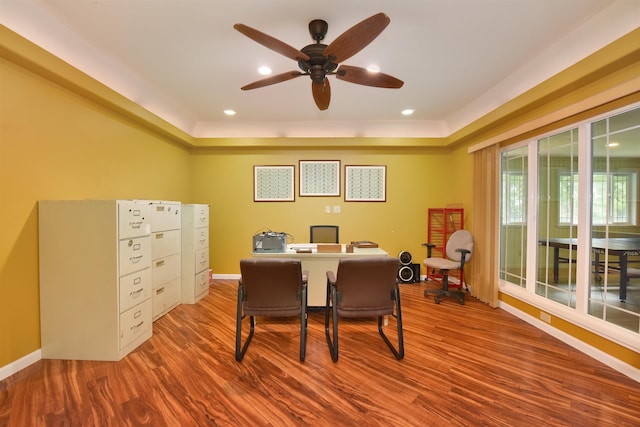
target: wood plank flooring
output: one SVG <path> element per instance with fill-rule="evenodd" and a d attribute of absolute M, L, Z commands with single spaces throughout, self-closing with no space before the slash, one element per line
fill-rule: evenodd
<path fill-rule="evenodd" d="M 310 312 L 306 362 L 298 362 L 299 326 L 298 321 L 258 319 L 255 335 L 242 364 L 234 360 L 235 330 L 236 280 L 218 280 L 212 285 L 210 295 L 195 305 L 182 305 L 154 323 L 154 336 L 120 362 L 42 360 L 0 382 L 0 426 L 413 426 L 638 426 L 640 422 L 640 384 L 564 344 L 502 310 L 490 308 L 469 297 L 464 307 L 448 299 L 438 305 L 423 296 L 426 283 L 401 285 L 406 357 L 397 362 L 378 334 L 375 321 L 341 321 L 339 362 L 332 363 L 325 339 L 323 311 Z M 390 338 L 394 337 L 394 318 L 387 329 Z"/>

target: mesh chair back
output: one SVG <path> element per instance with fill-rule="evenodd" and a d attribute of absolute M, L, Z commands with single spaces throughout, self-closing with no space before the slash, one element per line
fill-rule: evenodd
<path fill-rule="evenodd" d="M 329 225 L 317 225 L 313 226 L 310 226 L 310 243 L 339 243 L 339 226 Z"/>
<path fill-rule="evenodd" d="M 248 315 L 259 316 L 294 316 L 300 314 L 301 306 L 302 276 L 301 261 L 297 259 L 256 258 L 240 260 L 241 278 L 245 291 L 244 313 Z"/>
<path fill-rule="evenodd" d="M 340 260 L 337 270 L 336 278 L 337 304 L 338 314 L 343 317 L 355 317 L 378 316 L 392 314 L 394 305 L 393 291 L 397 283 L 397 277 L 399 265 L 399 259 L 391 257 L 364 257 L 360 258 L 349 258 Z"/>
<path fill-rule="evenodd" d="M 446 245 L 446 254 L 449 259 L 459 262 L 462 254 L 455 249 L 466 249 L 470 251 L 470 252 L 466 254 L 465 263 L 470 261 L 473 252 L 474 244 L 473 236 L 469 231 L 465 230 L 458 230 L 451 235 Z"/>

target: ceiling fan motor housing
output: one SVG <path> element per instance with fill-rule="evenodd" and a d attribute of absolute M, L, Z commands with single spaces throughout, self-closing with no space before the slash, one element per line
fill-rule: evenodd
<path fill-rule="evenodd" d="M 314 83 L 322 83 L 327 73 L 333 72 L 339 65 L 333 62 L 324 56 L 324 51 L 328 45 L 317 43 L 315 44 L 308 45 L 301 49 L 302 52 L 308 55 L 310 59 L 307 61 L 299 61 L 298 64 L 299 68 L 304 72 L 309 74 Z"/>

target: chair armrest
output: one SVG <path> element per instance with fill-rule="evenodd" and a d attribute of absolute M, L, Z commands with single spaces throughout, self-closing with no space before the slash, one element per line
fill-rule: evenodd
<path fill-rule="evenodd" d="M 335 274 L 333 271 L 327 271 L 326 274 L 328 283 L 333 285 L 336 283 L 336 279 Z"/>
<path fill-rule="evenodd" d="M 436 245 L 432 243 L 423 243 L 422 246 L 427 247 L 427 258 L 431 258 L 432 252 L 432 250 Z"/>
<path fill-rule="evenodd" d="M 459 252 L 462 254 L 461 257 L 461 264 L 460 269 L 463 270 L 466 259 L 466 255 L 470 253 L 470 250 L 461 248 L 459 248 L 454 251 Z"/>

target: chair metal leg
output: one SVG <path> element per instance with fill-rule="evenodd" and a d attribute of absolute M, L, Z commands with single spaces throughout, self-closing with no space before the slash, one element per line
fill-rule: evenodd
<path fill-rule="evenodd" d="M 236 346 L 235 355 L 236 361 L 241 362 L 245 354 L 253 336 L 255 328 L 255 320 L 254 316 L 249 316 L 250 322 L 250 329 L 249 334 L 243 346 L 242 343 L 242 320 L 244 319 L 243 310 L 242 312 L 244 294 L 242 286 L 239 286 L 238 291 L 237 313 L 236 324 Z"/>
<path fill-rule="evenodd" d="M 308 321 L 307 304 L 307 290 L 304 286 L 302 290 L 301 302 L 302 306 L 301 311 L 301 318 L 300 349 L 300 361 L 304 362 L 306 353 L 306 342 Z"/>
<path fill-rule="evenodd" d="M 329 284 L 327 286 L 327 294 L 325 310 L 325 333 L 328 346 L 333 362 L 337 362 L 338 358 L 338 319 L 336 299 L 336 287 Z M 332 311 L 333 340 L 332 340 L 329 328 L 330 311 Z"/>
<path fill-rule="evenodd" d="M 392 316 L 396 318 L 398 339 L 398 349 L 396 350 L 393 345 L 383 331 L 383 316 L 378 316 L 378 330 L 383 339 L 386 343 L 398 361 L 404 358 L 404 344 L 402 324 L 402 319 L 400 297 L 399 290 L 397 286 L 394 290 L 394 296 L 396 308 L 396 314 Z"/>

